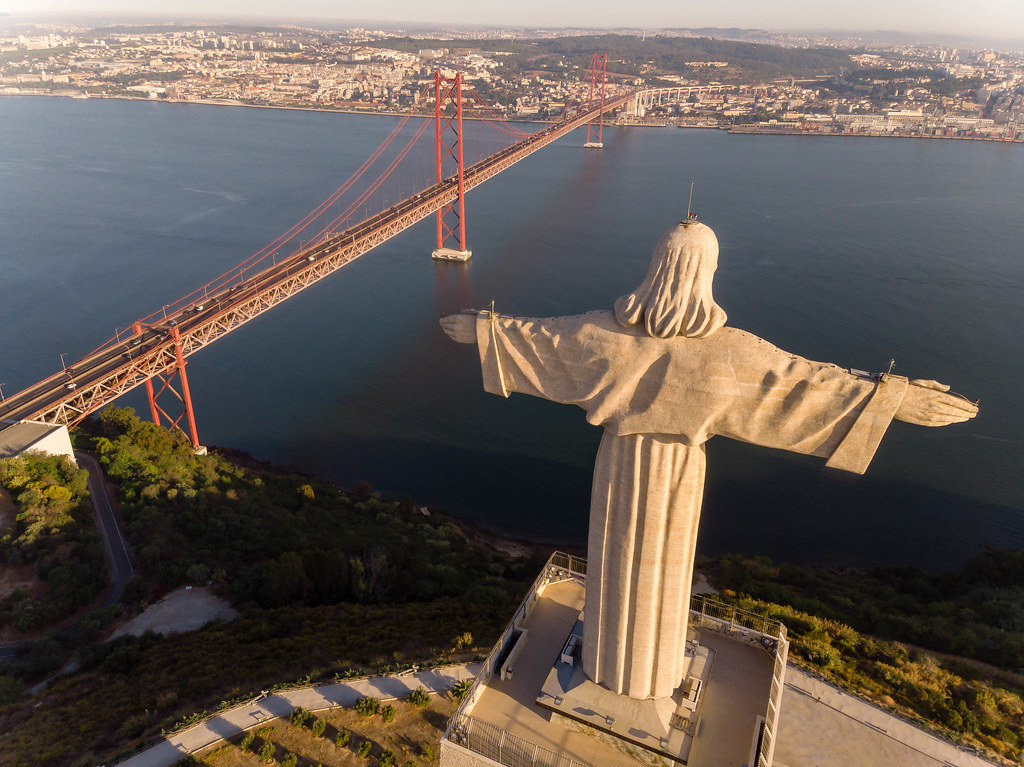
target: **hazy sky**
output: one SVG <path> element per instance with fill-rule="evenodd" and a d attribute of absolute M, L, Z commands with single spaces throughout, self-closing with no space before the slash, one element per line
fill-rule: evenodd
<path fill-rule="evenodd" d="M 1000 39 L 1024 37 L 1024 0 L 777 0 L 718 0 L 712 3 L 693 0 L 602 0 L 559 2 L 548 0 L 419 0 L 373 0 L 355 3 L 348 0 L 105 0 L 0 0 L 0 12 L 21 14 L 35 12 L 107 12 L 164 16 L 169 19 L 192 15 L 219 16 L 226 18 L 264 16 L 276 18 L 360 19 L 523 26 L 587 26 L 673 27 L 732 26 L 772 29 L 821 29 L 891 30 L 989 36 Z"/>

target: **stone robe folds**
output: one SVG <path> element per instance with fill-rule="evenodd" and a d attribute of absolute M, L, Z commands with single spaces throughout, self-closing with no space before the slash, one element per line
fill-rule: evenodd
<path fill-rule="evenodd" d="M 588 422 L 605 428 L 595 467 L 590 518 L 583 649 L 584 673 L 617 693 L 640 699 L 668 697 L 682 681 L 690 591 L 705 472 L 705 441 L 715 435 L 827 458 L 827 465 L 863 474 L 907 390 L 907 378 L 886 375 L 881 382 L 853 375 L 834 365 L 807 361 L 739 329 L 724 327 L 704 338 L 652 338 L 641 328 L 621 328 L 612 312 L 548 319 L 520 319 L 478 314 L 476 332 L 485 389 L 500 396 L 518 392 L 584 408 Z"/>

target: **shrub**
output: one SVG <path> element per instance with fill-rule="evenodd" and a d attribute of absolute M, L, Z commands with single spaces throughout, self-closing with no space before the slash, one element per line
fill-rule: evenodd
<path fill-rule="evenodd" d="M 276 747 L 274 743 L 267 740 L 260 749 L 259 756 L 262 762 L 268 763 L 273 762 L 276 751 Z"/>
<path fill-rule="evenodd" d="M 255 733 L 249 732 L 242 739 L 239 743 L 239 748 L 244 752 L 249 752 L 253 750 L 256 737 Z"/>
<path fill-rule="evenodd" d="M 416 763 L 415 760 L 410 759 L 403 763 L 402 767 L 416 767 Z"/>
<path fill-rule="evenodd" d="M 388 723 L 394 720 L 397 712 L 393 705 L 387 704 L 380 709 L 380 714 L 383 720 Z"/>
<path fill-rule="evenodd" d="M 433 759 L 436 755 L 436 751 L 435 747 L 431 744 L 424 744 L 421 750 L 421 756 L 426 759 Z"/>
<path fill-rule="evenodd" d="M 471 648 L 473 641 L 472 633 L 468 632 L 463 632 L 452 639 L 452 645 L 455 650 L 465 650 Z"/>
<path fill-rule="evenodd" d="M 368 758 L 372 749 L 372 745 L 370 741 L 362 741 L 356 750 L 357 755 L 362 758 Z"/>
<path fill-rule="evenodd" d="M 410 703 L 416 706 L 423 707 L 429 703 L 430 699 L 429 694 L 424 687 L 420 686 L 413 690 L 407 695 L 406 700 Z"/>
<path fill-rule="evenodd" d="M 346 729 L 340 729 L 336 737 L 335 742 L 336 747 L 341 748 L 347 747 L 351 739 L 351 732 Z"/>
<path fill-rule="evenodd" d="M 380 707 L 380 701 L 376 698 L 369 696 L 361 698 L 356 704 L 355 707 L 356 712 L 361 716 L 367 717 L 377 713 Z"/>
<path fill-rule="evenodd" d="M 290 720 L 292 724 L 298 727 L 305 727 L 312 717 L 312 714 L 307 710 L 301 707 L 296 707 L 292 712 L 290 716 Z"/>
<path fill-rule="evenodd" d="M 380 767 L 395 767 L 396 763 L 396 757 L 393 751 L 386 749 L 382 751 L 379 760 Z"/>
<path fill-rule="evenodd" d="M 472 681 L 467 679 L 459 682 L 452 688 L 452 695 L 455 700 L 461 702 L 469 693 L 472 687 Z"/>
<path fill-rule="evenodd" d="M 257 737 L 263 740 L 268 740 L 273 734 L 273 728 L 268 726 L 264 726 L 257 729 L 255 733 Z"/>
<path fill-rule="evenodd" d="M 325 720 L 321 719 L 314 719 L 314 720 L 311 726 L 311 731 L 314 736 L 318 737 L 322 737 L 326 729 L 327 724 Z"/>
<path fill-rule="evenodd" d="M 281 763 L 282 767 L 296 767 L 298 759 L 297 755 L 293 753 L 288 753 L 282 758 Z"/>

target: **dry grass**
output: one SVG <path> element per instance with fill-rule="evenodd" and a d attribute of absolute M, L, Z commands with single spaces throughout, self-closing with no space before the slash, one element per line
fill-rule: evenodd
<path fill-rule="evenodd" d="M 298 767 L 374 767 L 383 749 L 390 749 L 395 754 L 398 767 L 411 761 L 418 767 L 431 767 L 438 763 L 437 757 L 423 757 L 424 746 L 431 746 L 436 754 L 441 733 L 456 704 L 446 696 L 432 695 L 428 706 L 420 708 L 402 701 L 392 701 L 398 714 L 392 722 L 386 724 L 379 715 L 361 717 L 353 709 L 339 708 L 318 712 L 314 715 L 329 724 L 322 739 L 315 737 L 308 727 L 298 728 L 285 719 L 277 719 L 259 726 L 270 728 L 269 740 L 276 745 L 275 759 L 278 764 L 288 752 L 299 756 Z M 264 764 L 255 753 L 244 753 L 237 745 L 239 738 L 234 738 L 232 743 L 216 746 L 196 757 L 207 767 L 258 767 Z M 341 727 L 353 733 L 349 744 L 341 748 L 335 746 L 335 739 Z M 368 740 L 373 745 L 369 759 L 360 758 L 355 751 L 361 743 Z M 256 738 L 256 752 L 263 744 L 263 739 Z"/>

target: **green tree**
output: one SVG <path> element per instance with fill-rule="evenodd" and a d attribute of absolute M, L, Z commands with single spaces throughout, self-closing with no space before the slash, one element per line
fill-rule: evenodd
<path fill-rule="evenodd" d="M 380 701 L 376 697 L 366 696 L 357 701 L 355 705 L 356 712 L 361 716 L 367 717 L 377 713 L 380 708 Z"/>
<path fill-rule="evenodd" d="M 430 700 L 429 694 L 424 687 L 420 686 L 410 692 L 406 697 L 407 702 L 419 707 L 423 707 L 429 704 Z"/>
<path fill-rule="evenodd" d="M 382 706 L 379 712 L 384 722 L 391 723 L 395 718 L 397 713 L 395 707 L 390 704 Z"/>
<path fill-rule="evenodd" d="M 259 754 L 260 759 L 266 763 L 273 762 L 276 751 L 276 747 L 274 743 L 270 741 L 266 741 L 261 748 Z"/>
<path fill-rule="evenodd" d="M 340 727 L 335 740 L 336 747 L 341 748 L 347 747 L 351 739 L 351 732 L 348 730 Z"/>
<path fill-rule="evenodd" d="M 356 750 L 357 755 L 362 758 L 368 758 L 371 752 L 372 748 L 372 743 L 368 740 L 363 740 L 359 745 Z"/>

